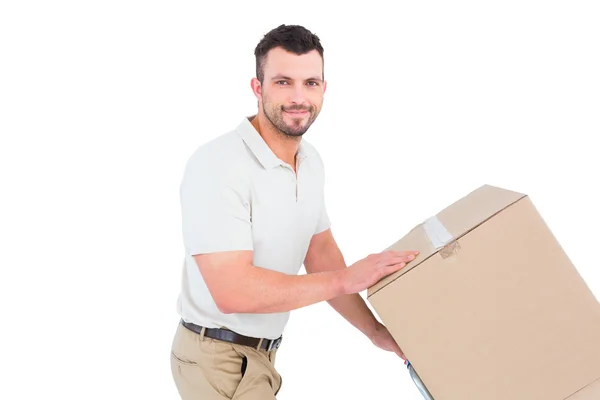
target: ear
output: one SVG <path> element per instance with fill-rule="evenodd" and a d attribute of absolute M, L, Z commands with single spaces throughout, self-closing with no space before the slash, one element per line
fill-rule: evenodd
<path fill-rule="evenodd" d="M 251 87 L 256 98 L 260 101 L 262 98 L 262 87 L 260 81 L 256 78 L 255 77 L 251 79 Z"/>
<path fill-rule="evenodd" d="M 322 84 L 323 88 L 323 95 L 326 91 L 327 87 L 327 81 L 324 80 Z"/>

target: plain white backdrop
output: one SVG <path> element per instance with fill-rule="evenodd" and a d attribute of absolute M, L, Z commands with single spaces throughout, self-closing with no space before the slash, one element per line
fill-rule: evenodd
<path fill-rule="evenodd" d="M 596 1 L 543 1 L 365 2 L 174 2 L 122 1 L 4 1 L 0 6 L 0 292 L 2 324 L 0 342 L 3 399 L 105 399 L 178 398 L 170 373 L 169 349 L 178 318 L 175 312 L 183 254 L 178 190 L 185 162 L 196 147 L 229 130 L 257 109 L 249 83 L 254 74 L 254 48 L 264 33 L 280 24 L 301 24 L 319 35 L 325 48 L 325 76 L 329 84 L 322 113 L 305 138 L 317 147 L 326 163 L 327 201 L 334 232 L 348 264 L 390 245 L 414 226 L 485 182 L 528 194 L 596 296 L 600 296 L 598 248 L 600 162 L 596 142 L 600 129 L 600 15 Z M 377 348 L 324 303 L 293 312 L 276 365 L 283 376 L 282 400 L 355 398 L 422 399 L 400 359 Z M 509 249 L 502 256 L 510 266 Z"/>

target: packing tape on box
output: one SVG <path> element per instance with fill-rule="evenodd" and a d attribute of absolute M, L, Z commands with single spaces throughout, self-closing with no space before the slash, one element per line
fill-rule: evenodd
<path fill-rule="evenodd" d="M 429 240 L 435 249 L 439 251 L 440 255 L 445 259 L 457 253 L 461 249 L 457 241 L 436 216 L 433 216 L 424 221 L 423 227 Z"/>

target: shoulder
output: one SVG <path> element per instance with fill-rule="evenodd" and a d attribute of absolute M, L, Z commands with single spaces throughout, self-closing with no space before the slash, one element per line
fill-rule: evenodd
<path fill-rule="evenodd" d="M 248 156 L 243 141 L 236 130 L 232 130 L 214 138 L 208 142 L 198 146 L 191 154 L 186 161 L 184 169 L 184 179 L 196 181 L 200 180 L 205 181 L 235 183 L 239 183 L 243 181 L 244 172 L 247 170 Z"/>
<path fill-rule="evenodd" d="M 220 135 L 205 143 L 200 145 L 192 152 L 187 161 L 186 166 L 199 165 L 208 167 L 215 166 L 222 166 L 234 163 L 238 163 L 242 161 L 241 156 L 244 152 L 244 145 L 242 140 L 236 130 L 232 130 Z"/>

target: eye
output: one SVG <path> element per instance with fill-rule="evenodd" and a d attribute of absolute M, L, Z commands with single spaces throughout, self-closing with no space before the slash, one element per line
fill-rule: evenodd
<path fill-rule="evenodd" d="M 280 81 L 276 81 L 276 84 L 279 85 L 286 85 L 287 83 L 287 81 L 281 80 Z"/>
<path fill-rule="evenodd" d="M 310 81 L 308 82 L 309 86 L 317 86 L 320 84 L 316 81 Z"/>

